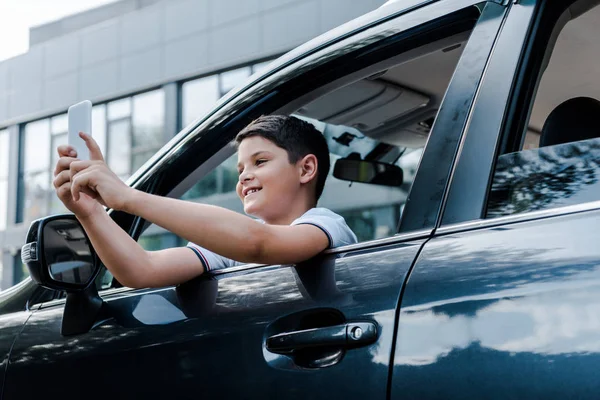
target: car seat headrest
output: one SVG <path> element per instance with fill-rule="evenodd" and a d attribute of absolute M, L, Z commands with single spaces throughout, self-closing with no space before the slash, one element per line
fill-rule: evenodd
<path fill-rule="evenodd" d="M 545 121 L 542 131 L 540 141 L 540 147 L 549 146 L 590 139 L 600 137 L 600 101 L 587 97 L 576 97 L 568 100 L 562 103 L 553 110 Z"/>

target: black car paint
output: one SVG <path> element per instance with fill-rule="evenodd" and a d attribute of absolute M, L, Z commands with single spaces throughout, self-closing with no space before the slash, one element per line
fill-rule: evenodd
<path fill-rule="evenodd" d="M 32 315 L 13 350 L 4 393 L 4 399 L 44 396 L 76 399 L 86 392 L 86 398 L 104 398 L 108 395 L 119 398 L 196 398 L 200 395 L 212 398 L 241 398 L 257 396 L 264 398 L 330 398 L 331 392 L 320 388 L 335 387 L 336 394 L 345 397 L 385 398 L 398 293 L 417 253 L 426 238 L 424 238 L 326 257 L 297 267 L 285 266 L 263 267 L 198 279 L 176 288 L 130 292 L 105 298 L 109 319 L 98 323 L 89 333 L 70 337 L 61 336 L 60 329 L 63 308 L 60 304 L 43 308 Z M 379 339 L 376 343 L 356 348 L 332 348 L 304 354 L 305 359 L 317 360 L 337 351 L 342 351 L 342 359 L 332 368 L 310 369 L 284 355 L 269 352 L 264 345 L 267 337 L 292 330 L 307 329 L 356 321 L 374 321 L 378 327 Z M 24 384 L 34 376 L 37 385 Z M 88 390 L 101 382 L 97 391 Z M 230 380 L 230 384 L 213 384 Z"/>
<path fill-rule="evenodd" d="M 521 58 L 520 48 L 530 28 L 517 24 L 531 22 L 535 1 L 525 0 L 512 5 L 473 108 L 469 125 L 458 120 L 456 130 L 467 125 L 467 133 L 452 140 L 462 150 L 455 166 L 448 165 L 452 182 L 447 195 L 445 182 L 428 211 L 439 224 L 442 201 L 446 200 L 442 223 L 431 240 L 431 229 L 344 252 L 334 253 L 302 266 L 248 267 L 198 279 L 178 287 L 158 290 L 124 290 L 105 295 L 106 319 L 100 320 L 87 335 L 60 337 L 62 302 L 47 303 L 33 313 L 22 311 L 1 316 L 7 323 L 0 337 L 0 355 L 7 354 L 20 330 L 24 329 L 14 346 L 3 394 L 5 399 L 45 396 L 104 398 L 109 397 L 163 397 L 358 398 L 405 398 L 594 397 L 599 388 L 593 374 L 599 361 L 596 334 L 600 251 L 596 245 L 599 210 L 574 210 L 566 215 L 542 214 L 459 225 L 473 219 L 471 209 L 458 202 L 476 205 L 477 218 L 482 216 L 487 188 L 483 183 L 472 198 L 452 189 L 464 184 L 467 169 L 482 182 L 488 182 L 512 80 L 508 82 Z M 217 131 L 225 125 L 233 131 L 252 113 L 252 104 L 263 106 L 277 96 L 276 90 L 283 82 L 314 71 L 316 66 L 341 55 L 333 52 L 326 58 L 291 61 L 247 88 L 223 102 L 211 116 L 181 134 L 131 181 L 142 187 L 163 178 L 186 146 L 205 146 L 210 138 L 214 147 L 205 148 L 204 160 L 227 139 Z M 381 333 L 377 344 L 346 350 L 337 366 L 315 370 L 301 369 L 287 357 L 267 351 L 264 344 L 268 336 L 279 333 L 281 317 L 297 328 L 329 323 L 340 316 L 331 310 L 341 310 L 344 320 L 376 320 Z M 486 152 L 475 153 L 476 130 L 488 122 Z M 474 171 L 466 167 L 476 157 L 489 157 Z M 162 179 L 156 190 L 168 192 L 170 179 Z M 451 164 L 459 148 L 449 146 Z M 511 48 L 519 53 L 503 54 Z"/>
<path fill-rule="evenodd" d="M 441 235 L 427 243 L 412 272 L 402 302 L 394 364 L 392 398 L 478 398 L 495 399 L 518 398 L 595 398 L 600 390 L 596 373 L 600 360 L 598 333 L 600 297 L 600 251 L 597 228 L 600 224 L 600 211 L 596 210 L 521 222 L 506 222 L 486 228 L 472 229 Z"/>

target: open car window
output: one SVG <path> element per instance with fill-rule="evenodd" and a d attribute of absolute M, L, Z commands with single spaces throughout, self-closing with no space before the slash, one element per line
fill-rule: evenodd
<path fill-rule="evenodd" d="M 413 51 L 414 56 L 403 58 L 398 64 L 319 96 L 296 109 L 292 114 L 313 124 L 327 138 L 331 160 L 331 170 L 318 206 L 327 208 L 343 216 L 361 242 L 393 236 L 397 233 L 398 224 L 432 126 L 447 88 L 471 32 L 466 30 L 425 45 Z M 232 146 L 226 146 L 208 164 L 198 181 L 179 198 L 219 206 L 243 213 L 242 205 L 235 191 L 238 175 L 236 166 L 237 156 Z M 140 239 L 140 243 L 148 250 L 187 245 L 186 241 L 156 226 L 149 226 Z M 351 179 L 352 167 L 346 160 L 361 161 L 377 173 L 369 179 Z"/>
<path fill-rule="evenodd" d="M 289 81 L 270 80 L 253 94 L 246 94 L 243 107 L 248 107 L 249 99 L 262 100 L 262 88 L 274 89 L 276 85 L 292 85 L 299 93 L 292 98 L 289 88 L 277 86 L 277 94 L 286 93 L 279 104 L 270 103 L 264 111 L 258 103 L 251 107 L 253 119 L 262 114 L 289 114 L 310 121 L 323 133 L 329 143 L 332 168 L 319 204 L 343 216 L 360 241 L 364 242 L 396 235 L 400 219 L 434 123 L 449 84 L 481 11 L 482 7 L 472 6 L 456 12 L 452 17 L 434 23 L 435 32 L 423 36 L 421 28 L 413 31 L 421 37 L 398 51 L 395 43 L 377 40 L 363 42 L 387 48 L 386 52 L 376 53 L 367 52 L 364 61 L 351 68 L 325 65 L 310 68 L 334 75 L 319 85 L 301 81 L 304 74 L 281 72 Z M 238 178 L 235 148 L 226 144 L 242 127 L 240 120 L 227 125 L 228 133 L 219 128 L 221 123 L 203 122 L 197 129 L 204 129 L 186 148 L 170 166 L 178 179 L 160 194 L 195 202 L 218 205 L 242 213 L 242 205 L 234 190 Z M 187 241 L 157 226 L 144 226 L 139 242 L 147 251 L 187 245 Z M 236 119 L 218 109 L 209 121 L 223 121 L 220 117 Z M 200 155 L 191 148 L 208 153 Z M 185 164 L 185 176 L 180 172 Z"/>

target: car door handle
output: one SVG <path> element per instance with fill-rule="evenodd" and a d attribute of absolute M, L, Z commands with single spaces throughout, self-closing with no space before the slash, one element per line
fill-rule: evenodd
<path fill-rule="evenodd" d="M 375 341 L 377 337 L 377 327 L 375 323 L 369 322 L 355 322 L 331 326 L 282 333 L 274 335 L 268 338 L 266 342 L 266 349 L 274 353 L 285 354 L 301 349 L 327 346 L 332 347 L 357 347 L 371 343 Z"/>

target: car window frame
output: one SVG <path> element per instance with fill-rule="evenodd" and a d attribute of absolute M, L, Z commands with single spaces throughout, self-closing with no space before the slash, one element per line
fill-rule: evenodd
<path fill-rule="evenodd" d="M 173 197 L 174 188 L 165 191 L 163 184 L 171 179 L 170 173 L 178 168 L 172 164 L 184 154 L 195 154 L 196 159 L 200 159 L 198 169 L 228 144 L 231 138 L 223 134 L 223 129 L 235 130 L 235 123 L 231 120 L 239 119 L 272 100 L 273 91 L 296 75 L 322 68 L 349 54 L 375 43 L 386 47 L 385 39 L 418 29 L 432 22 L 477 5 L 485 5 L 473 27 L 487 35 L 471 35 L 466 47 L 481 48 L 481 40 L 491 44 L 482 50 L 475 51 L 466 58 L 467 49 L 465 49 L 457 67 L 479 58 L 481 63 L 481 69 L 475 77 L 471 70 L 454 74 L 446 91 L 440 110 L 451 104 L 456 108 L 459 101 L 465 101 L 465 93 L 471 93 L 470 101 L 474 100 L 476 91 L 501 23 L 505 16 L 506 7 L 495 1 L 454 0 L 434 3 L 415 9 L 410 15 L 403 14 L 345 38 L 315 52 L 308 52 L 306 56 L 280 69 L 273 69 L 217 105 L 213 111 L 183 130 L 157 153 L 147 164 L 129 180 L 133 187 L 143 185 L 155 187 L 151 193 Z M 431 221 L 430 226 L 399 229 L 394 236 L 362 242 L 349 246 L 327 250 L 329 254 L 343 253 L 352 250 L 359 250 L 431 236 L 435 225 Z M 339 86 L 346 80 L 357 80 L 357 74 L 369 76 L 368 69 L 381 69 L 382 64 L 391 62 L 395 57 L 389 57 L 379 62 L 371 62 L 356 72 L 342 75 L 334 82 Z M 137 217 L 128 230 L 136 241 L 148 224 Z M 279 106 L 278 112 L 288 113 L 296 107 L 298 101 L 306 101 L 305 96 L 296 96 Z M 446 148 L 448 167 L 444 189 L 449 179 L 451 166 L 458 149 Z M 217 274 L 263 266 L 258 264 L 247 264 L 242 266 L 211 272 Z M 432 214 L 438 215 L 441 209 L 442 199 L 431 196 Z M 313 96 L 320 90 L 332 91 L 331 85 L 323 85 L 308 94 Z M 130 288 L 103 289 L 100 294 L 119 292 Z M 424 163 L 441 164 L 431 154 Z M 457 122 L 466 124 L 468 109 Z M 482 20 L 483 12 L 493 17 L 494 21 Z M 457 134 L 456 147 L 464 129 L 460 129 Z M 434 123 L 430 136 L 434 136 L 436 127 Z M 444 142 L 441 132 L 437 141 Z M 428 142 L 419 170 L 427 152 Z M 419 184 L 424 190 L 429 185 Z M 444 124 L 438 124 L 438 129 L 442 129 Z M 421 175 L 421 182 L 428 177 Z M 406 216 L 408 200 L 404 212 Z M 465 83 L 469 89 L 465 92 Z M 494 10 L 486 11 L 491 6 Z M 451 90 L 456 85 L 462 86 Z M 255 93 L 262 93 L 258 98 Z M 356 47 L 357 42 L 362 46 Z"/>
<path fill-rule="evenodd" d="M 504 25 L 474 106 L 472 116 L 461 144 L 461 148 L 436 233 L 443 234 L 497 226 L 516 222 L 532 220 L 596 209 L 600 206 L 600 201 L 595 201 L 486 219 L 487 202 L 493 178 L 498 155 L 515 144 L 517 140 L 506 140 L 507 135 L 514 135 L 514 129 L 520 129 L 518 135 L 525 135 L 523 118 L 527 119 L 534 100 L 538 83 L 542 75 L 538 70 L 547 58 L 546 52 L 533 52 L 541 39 L 545 45 L 556 39 L 556 30 L 562 28 L 566 22 L 562 16 L 573 5 L 598 3 L 598 0 L 574 0 L 560 4 L 552 4 L 539 0 L 522 0 L 511 5 Z M 515 128 L 515 124 L 520 124 L 520 128 Z"/>

